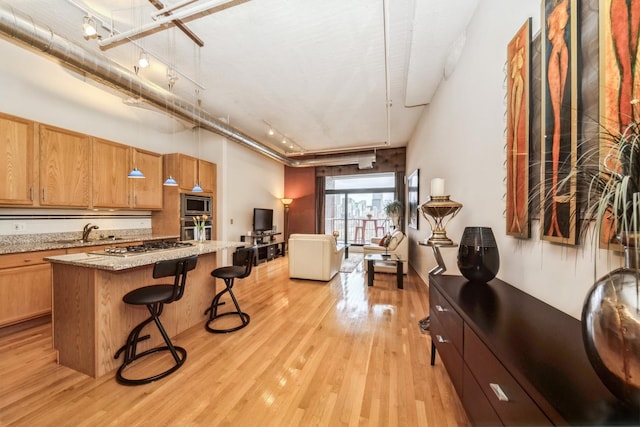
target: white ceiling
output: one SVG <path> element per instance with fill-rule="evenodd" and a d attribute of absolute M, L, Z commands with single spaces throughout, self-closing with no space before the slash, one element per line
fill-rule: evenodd
<path fill-rule="evenodd" d="M 168 89 L 167 68 L 173 65 L 179 77 L 173 88 L 175 94 L 195 103 L 198 91 L 203 109 L 213 116 L 229 120 L 229 124 L 261 142 L 289 155 L 392 146 L 405 146 L 412 134 L 425 104 L 429 103 L 443 77 L 444 66 L 455 59 L 447 55 L 456 49 L 479 0 L 236 0 L 222 7 L 184 19 L 184 24 L 205 42 L 201 49 L 177 27 L 170 25 L 112 46 L 103 47 L 112 25 L 117 34 L 152 23 L 151 14 L 158 11 L 149 0 L 21 0 L 10 3 L 12 7 L 32 17 L 34 21 L 90 51 L 103 55 L 132 71 L 142 48 L 150 53 L 151 67 L 139 71 L 139 77 Z M 85 12 L 89 12 L 107 28 L 100 28 L 101 41 L 82 37 L 81 26 Z M 174 13 L 223 1 L 199 0 L 178 9 Z M 167 7 L 185 0 L 164 0 Z M 268 136 L 269 124 L 276 130 L 276 135 Z M 289 144 L 279 142 L 288 137 Z"/>

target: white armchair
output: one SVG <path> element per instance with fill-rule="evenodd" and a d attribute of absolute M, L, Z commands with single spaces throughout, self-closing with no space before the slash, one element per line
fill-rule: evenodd
<path fill-rule="evenodd" d="M 363 249 L 364 255 L 371 254 L 383 254 L 385 253 L 394 254 L 400 257 L 403 261 L 403 273 L 408 274 L 408 259 L 409 239 L 402 231 L 397 230 L 392 233 L 388 247 L 382 246 L 380 244 L 381 237 L 375 237 L 371 239 L 371 243 L 363 245 Z M 395 273 L 397 269 L 393 266 L 387 266 L 382 264 L 378 265 L 374 265 L 375 272 L 382 272 Z M 365 272 L 369 264 L 365 262 L 364 264 Z"/>
<path fill-rule="evenodd" d="M 295 278 L 326 281 L 331 280 L 340 270 L 345 248 L 338 249 L 335 238 L 331 235 L 317 234 L 293 234 L 289 237 L 288 246 L 289 268 L 289 278 Z"/>

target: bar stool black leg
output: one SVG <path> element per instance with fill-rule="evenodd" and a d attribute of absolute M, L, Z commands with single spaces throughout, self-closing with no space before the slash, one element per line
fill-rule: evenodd
<path fill-rule="evenodd" d="M 159 319 L 163 309 L 163 304 L 148 304 L 147 307 L 151 316 L 139 324 L 132 330 L 127 339 L 126 344 L 115 353 L 114 359 L 117 359 L 124 351 L 124 359 L 116 374 L 116 378 L 119 383 L 126 385 L 140 385 L 149 383 L 165 377 L 174 372 L 183 365 L 186 360 L 187 354 L 186 350 L 181 347 L 173 345 Z M 161 351 L 170 351 L 175 361 L 175 365 L 168 369 L 156 375 L 150 377 L 138 379 L 125 378 L 123 374 L 126 368 L 134 361 L 144 356 Z M 152 321 L 155 323 L 166 345 L 152 348 L 141 353 L 137 353 L 137 344 L 142 341 L 149 339 L 150 335 L 139 337 L 142 329 Z"/>
<path fill-rule="evenodd" d="M 224 278 L 225 285 L 225 289 L 218 293 L 213 299 L 210 307 L 206 310 L 204 314 L 209 313 L 209 318 L 205 326 L 206 330 L 213 333 L 226 333 L 235 331 L 245 327 L 249 324 L 250 320 L 249 314 L 242 312 L 235 296 L 233 293 L 232 289 L 234 282 L 234 278 Z M 218 318 L 230 315 L 238 315 L 241 321 L 241 324 L 235 327 L 224 329 L 220 329 L 211 327 L 211 323 Z M 221 297 L 228 292 L 237 310 L 218 314 L 218 307 L 225 304 L 225 302 L 220 302 Z"/>
<path fill-rule="evenodd" d="M 430 362 L 431 366 L 433 366 L 435 365 L 436 351 L 436 347 L 434 343 L 432 341 L 431 346 L 431 357 Z"/>

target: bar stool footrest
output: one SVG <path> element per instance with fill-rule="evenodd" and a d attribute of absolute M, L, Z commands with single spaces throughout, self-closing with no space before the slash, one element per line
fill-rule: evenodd
<path fill-rule="evenodd" d="M 134 356 L 131 360 L 124 362 L 119 368 L 116 374 L 116 378 L 119 383 L 126 385 L 136 385 L 147 384 L 165 377 L 174 372 L 182 366 L 186 360 L 187 356 L 187 352 L 183 347 L 173 346 L 174 351 L 179 355 L 175 365 L 168 369 L 160 373 L 150 377 L 137 379 L 125 378 L 123 374 L 124 370 L 134 361 L 148 355 L 162 351 L 168 351 L 173 353 L 171 348 L 167 346 L 158 347 L 152 348 Z"/>
<path fill-rule="evenodd" d="M 242 312 L 227 312 L 218 314 L 214 317 L 209 319 L 205 325 L 206 330 L 212 333 L 227 333 L 236 331 L 245 327 L 250 323 L 250 315 L 246 313 Z M 226 329 L 217 329 L 210 326 L 212 322 L 221 317 L 229 315 L 237 315 L 241 318 L 242 323 L 238 326 Z"/>

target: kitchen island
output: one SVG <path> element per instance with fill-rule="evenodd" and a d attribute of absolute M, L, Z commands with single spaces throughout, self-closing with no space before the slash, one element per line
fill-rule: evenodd
<path fill-rule="evenodd" d="M 195 269 L 188 274 L 185 292 L 182 299 L 165 307 L 161 318 L 168 335 L 172 337 L 193 326 L 206 320 L 204 312 L 215 294 L 215 280 L 210 274 L 216 267 L 217 251 L 245 246 L 243 242 L 206 241 L 189 246 L 121 257 L 99 252 L 87 252 L 49 257 L 45 259 L 52 263 L 53 291 L 52 321 L 53 325 L 53 345 L 58 354 L 59 363 L 94 377 L 99 377 L 116 369 L 123 361 L 114 359 L 115 352 L 124 344 L 131 329 L 150 315 L 146 307 L 134 307 L 123 303 L 122 297 L 131 290 L 155 283 L 167 283 L 166 279 L 152 279 L 152 273 L 155 261 L 198 255 L 198 263 Z M 161 336 L 152 332 L 151 339 L 138 343 L 140 351 L 163 343 Z"/>

